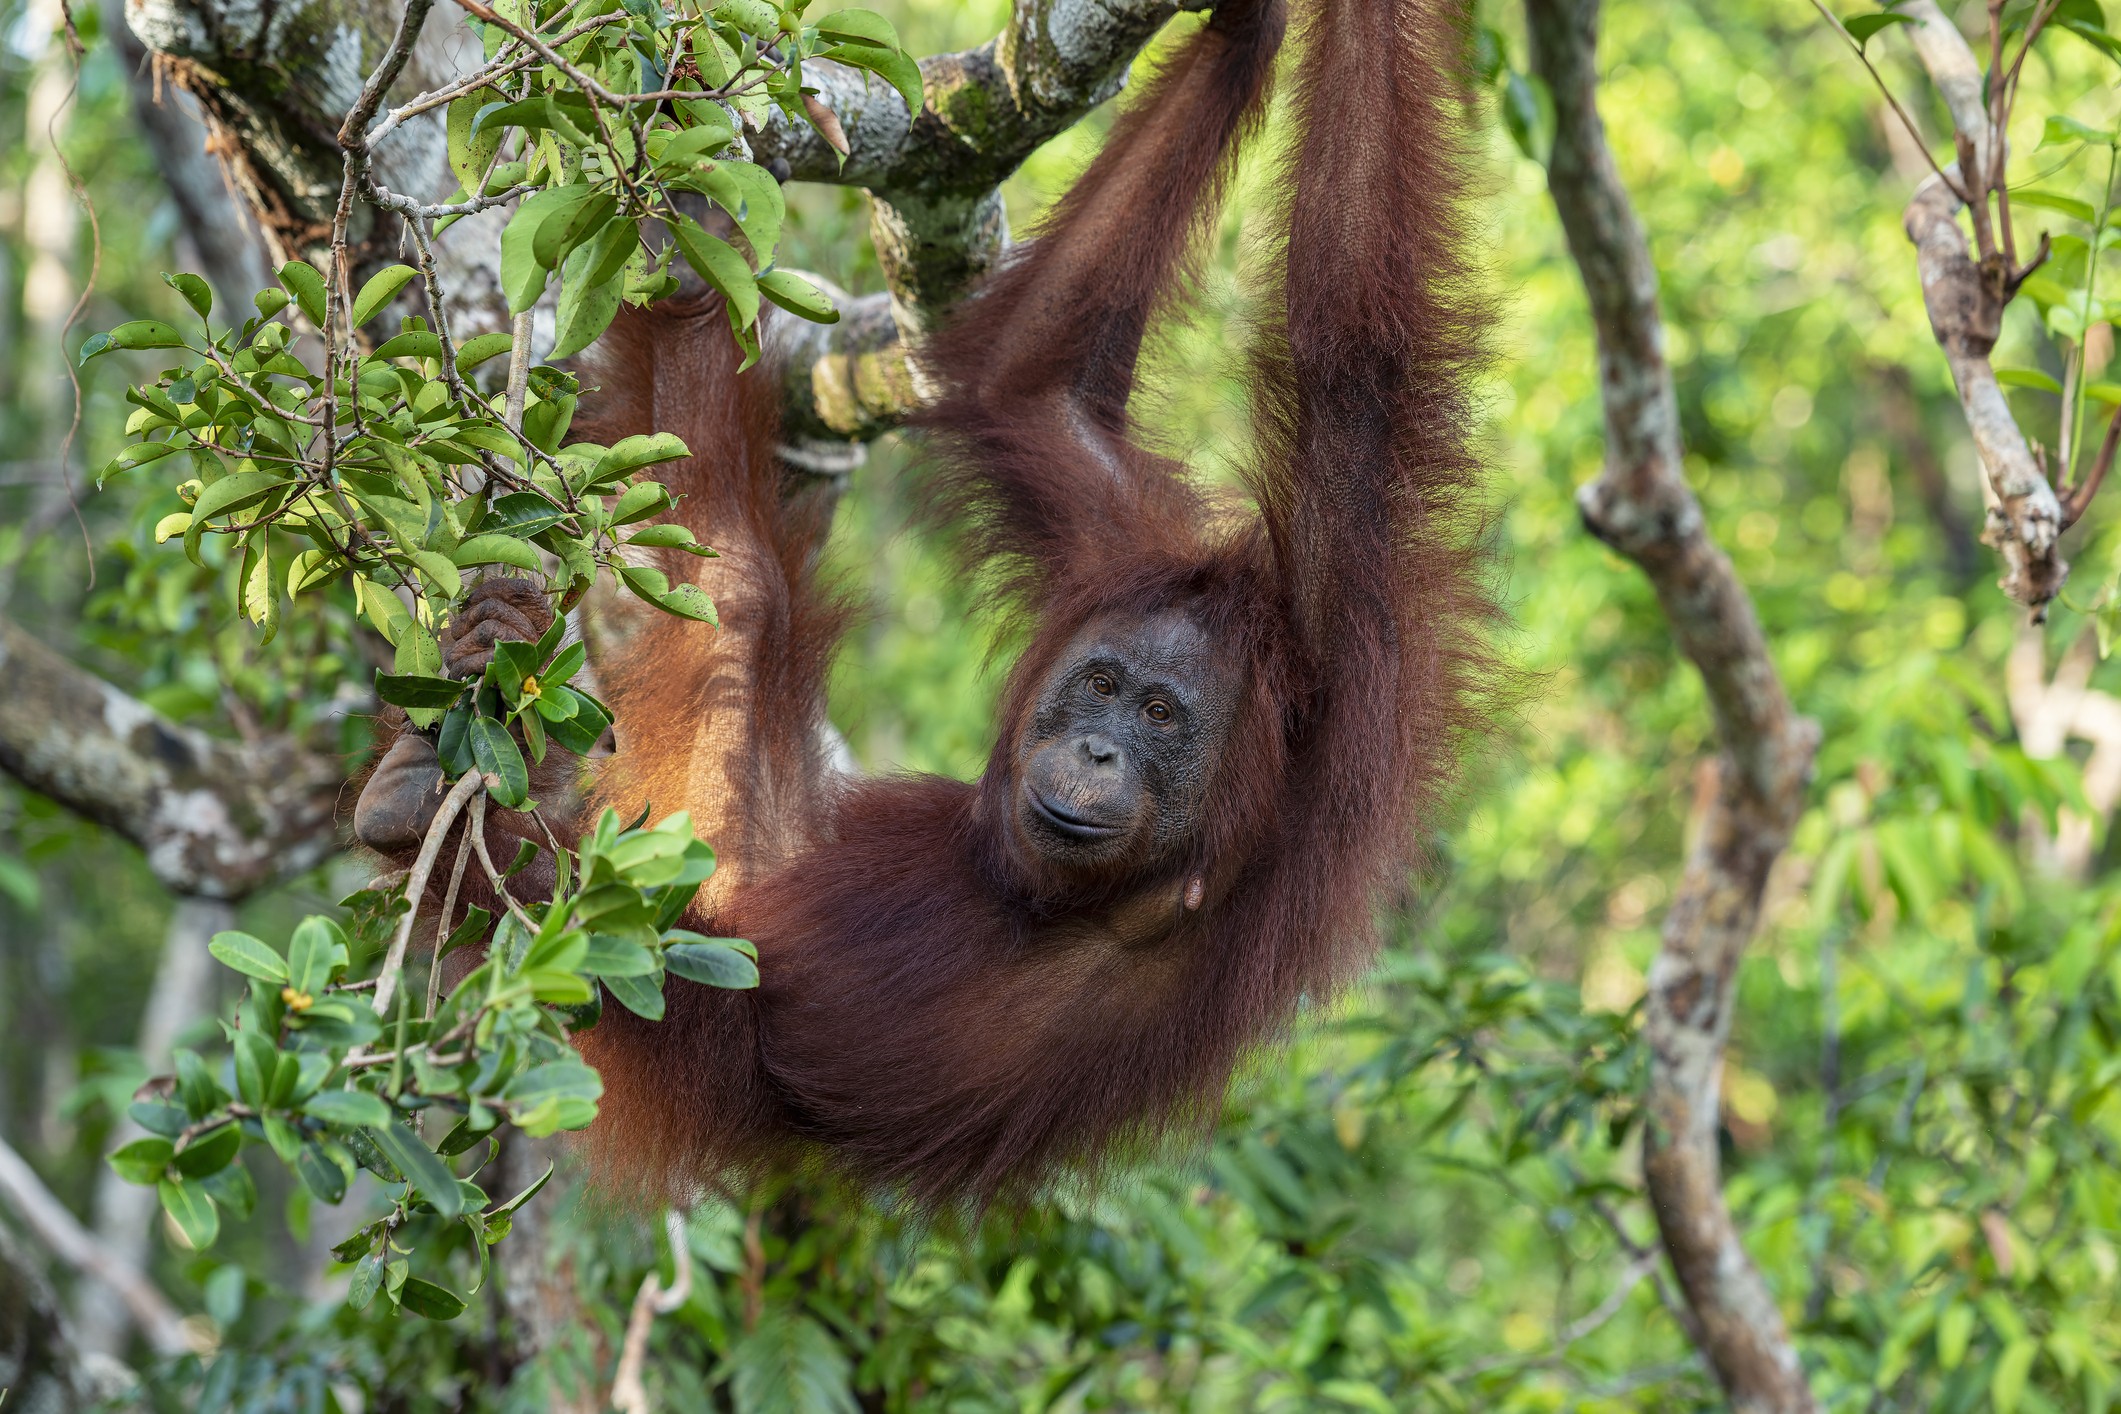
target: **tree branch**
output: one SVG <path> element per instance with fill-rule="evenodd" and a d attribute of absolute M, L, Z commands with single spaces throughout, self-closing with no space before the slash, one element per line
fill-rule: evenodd
<path fill-rule="evenodd" d="M 158 879 L 177 893 L 232 900 L 319 862 L 335 849 L 334 811 L 344 773 L 338 764 L 278 737 L 247 745 L 227 742 L 170 721 L 120 690 L 60 657 L 12 624 L 0 619 L 0 676 L 10 685 L 7 709 L 0 712 L 0 767 L 34 789 L 141 846 Z"/>
<path fill-rule="evenodd" d="M 1919 277 L 1934 336 L 1946 356 L 1982 467 L 1986 517 L 1982 539 L 1998 550 L 2006 566 L 2001 588 L 2040 617 L 2065 582 L 2069 568 L 2057 542 L 2068 520 L 2047 476 L 2018 426 L 1989 360 L 2005 307 L 2026 272 L 2011 270 L 2009 260 L 1986 246 L 1978 263 L 1956 218 L 1963 202 L 1947 183 L 1934 175 L 1918 186 L 1905 211 L 1904 228 L 1916 248 Z M 1971 190 L 1977 216 L 1985 213 L 1990 190 L 2001 187 L 2003 163 L 1983 100 L 1982 74 L 1973 51 L 1954 24 L 1929 0 L 1915 0 L 1896 11 L 1914 21 L 1907 27 L 1923 65 L 1946 102 L 1962 149 L 1974 160 L 1960 163 L 1962 180 Z M 1993 184 L 1964 176 L 1969 169 L 1994 176 Z"/>
<path fill-rule="evenodd" d="M 1783 690 L 1746 590 L 1706 530 L 1700 508 L 1684 478 L 1675 394 L 1656 305 L 1656 272 L 1608 147 L 1595 102 L 1596 0 L 1526 0 L 1533 66 L 1553 94 L 1558 124 L 1549 168 L 1550 188 L 1586 289 L 1597 331 L 1608 443 L 1605 470 L 1579 493 L 1579 509 L 1590 532 L 1637 562 L 1651 581 L 1679 646 L 1700 671 L 1723 748 L 1714 800 L 1703 813 L 1649 976 L 1644 1025 L 1651 1052 L 1644 1176 L 1665 1248 L 1700 1327 L 1696 1338 L 1736 1409 L 1743 1411 L 1809 1411 L 1817 1409 L 1772 1294 L 1745 1250 L 1722 1193 L 1717 1140 L 1720 1078 L 1740 956 L 1757 925 L 1767 877 L 1801 809 L 1817 739 L 1817 726 L 1795 715 Z"/>
<path fill-rule="evenodd" d="M 1132 56 L 1179 10 L 1205 8 L 1199 0 L 1019 0 L 1004 31 L 983 46 L 921 60 L 927 106 L 916 121 L 891 85 L 861 71 L 823 60 L 806 66 L 803 75 L 840 119 L 853 150 L 844 167 L 815 131 L 772 110 L 751 144 L 760 160 L 785 160 L 795 179 L 868 187 L 873 197 L 872 232 L 890 291 L 889 301 L 858 301 L 838 325 L 784 341 L 792 435 L 863 440 L 895 426 L 914 406 L 918 388 L 900 342 L 973 287 L 998 260 L 1009 238 L 998 187 L 1034 150 L 1121 89 Z M 240 189 L 257 209 L 275 261 L 319 252 L 329 232 L 343 167 L 336 131 L 396 28 L 399 9 L 388 0 L 291 0 L 262 10 L 241 0 L 132 0 L 127 21 L 175 79 L 198 98 Z M 502 213 L 486 212 L 460 220 L 434 248 L 463 336 L 510 327 L 494 259 Z M 436 109 L 406 117 L 374 151 L 374 178 L 416 204 L 438 201 L 451 189 L 442 114 Z M 396 90 L 439 88 L 478 65 L 480 49 L 459 26 L 429 26 Z M 375 223 L 365 210 L 356 212 L 354 238 L 367 239 Z"/>
<path fill-rule="evenodd" d="M 0 1410 L 13 1406 L 46 1414 L 74 1414 L 117 1407 L 134 1384 L 129 1372 L 109 1359 L 82 1355 L 70 1339 L 55 1296 L 39 1269 L 5 1226 L 0 1226 L 0 1389 L 8 1392 Z"/>
<path fill-rule="evenodd" d="M 0 1139 L 0 1195 L 62 1262 L 109 1285 L 118 1292 L 156 1352 L 167 1357 L 202 1348 L 202 1343 L 186 1327 L 175 1306 L 137 1270 L 126 1266 L 101 1246 L 50 1191 L 16 1151 Z"/>

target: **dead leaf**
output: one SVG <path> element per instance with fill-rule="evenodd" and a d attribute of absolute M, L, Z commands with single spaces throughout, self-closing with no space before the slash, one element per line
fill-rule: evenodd
<path fill-rule="evenodd" d="M 830 107 L 813 94 L 805 93 L 802 99 L 810 119 L 826 142 L 844 158 L 852 152 L 840 120 Z"/>

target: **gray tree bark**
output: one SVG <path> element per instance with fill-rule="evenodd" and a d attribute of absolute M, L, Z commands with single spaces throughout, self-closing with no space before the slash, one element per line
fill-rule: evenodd
<path fill-rule="evenodd" d="M 0 769 L 140 846 L 157 877 L 177 894 L 232 900 L 321 861 L 335 848 L 334 809 L 343 774 L 341 766 L 278 737 L 240 745 L 170 721 L 140 702 L 61 657 L 14 625 L 0 619 L 0 673 L 10 685 L 8 709 L 0 715 Z"/>
<path fill-rule="evenodd" d="M 71 1339 L 50 1286 L 6 1228 L 0 1226 L 0 1391 L 6 1392 L 4 1406 L 25 1414 L 69 1414 L 104 1407 L 103 1401 L 121 1395 L 128 1381 L 122 1367 L 83 1358 Z"/>
<path fill-rule="evenodd" d="M 1766 880 L 1800 813 L 1818 738 L 1816 725 L 1793 712 L 1745 588 L 1712 538 L 1684 475 L 1676 400 L 1656 300 L 1657 278 L 1644 235 L 1618 176 L 1596 106 L 1596 0 L 1525 0 L 1533 67 L 1552 93 L 1558 124 L 1549 165 L 1550 189 L 1589 299 L 1597 334 L 1608 449 L 1603 472 L 1579 491 L 1578 508 L 1589 531 L 1637 563 L 1652 583 L 1678 646 L 1701 672 L 1722 745 L 1713 800 L 1701 817 L 1648 979 L 1644 1024 L 1651 1055 L 1644 1161 L 1646 1185 L 1665 1249 L 1696 1320 L 1693 1335 L 1736 1409 L 1745 1414 L 1808 1414 L 1817 1408 L 1773 1294 L 1747 1253 L 1722 1192 L 1718 1142 L 1720 1082 L 1740 958 L 1757 927 Z"/>

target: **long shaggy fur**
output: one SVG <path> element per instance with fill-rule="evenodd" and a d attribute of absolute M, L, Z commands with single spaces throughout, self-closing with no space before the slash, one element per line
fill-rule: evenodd
<path fill-rule="evenodd" d="M 1227 0 L 1121 118 L 1110 141 L 1043 230 L 924 352 L 943 396 L 921 419 L 941 466 L 926 482 L 933 509 L 1034 631 L 1003 692 L 1000 738 L 977 784 L 921 776 L 842 783 L 818 759 L 824 675 L 840 620 L 814 582 L 819 523 L 787 507 L 773 471 L 771 386 L 759 372 L 736 377 L 718 309 L 631 313 L 605 337 L 601 431 L 676 429 L 701 453 L 671 477 L 687 494 L 683 519 L 725 559 L 664 567 L 692 574 L 721 604 L 720 632 L 670 620 L 633 639 L 605 671 L 622 737 L 597 794 L 625 812 L 686 806 L 731 867 L 691 926 L 756 941 L 764 984 L 751 996 L 670 983 L 671 1019 L 651 1026 L 611 1007 L 584 1047 L 605 1074 L 604 1167 L 680 1189 L 731 1169 L 809 1160 L 923 1204 L 1021 1194 L 1062 1167 L 1095 1169 L 1159 1134 L 1210 1122 L 1235 1067 L 1311 997 L 1328 995 L 1372 955 L 1374 907 L 1419 864 L 1416 841 L 1449 794 L 1465 738 L 1485 720 L 1482 636 L 1494 612 L 1478 552 L 1480 472 L 1468 443 L 1481 311 L 1459 218 L 1461 9 L 1447 0 L 1341 0 L 1319 7 L 1296 69 L 1284 229 L 1248 374 L 1258 431 L 1245 475 L 1257 516 L 1213 516 L 1180 467 L 1130 440 L 1127 406 L 1142 332 L 1213 224 L 1239 145 L 1259 124 L 1285 23 L 1280 0 Z M 1178 607 L 1225 653 L 1242 701 L 1188 850 L 1090 883 L 1049 877 L 1006 845 L 1019 749 L 1040 681 L 1084 622 Z M 1177 902 L 1193 877 L 1206 881 L 1197 910 Z"/>

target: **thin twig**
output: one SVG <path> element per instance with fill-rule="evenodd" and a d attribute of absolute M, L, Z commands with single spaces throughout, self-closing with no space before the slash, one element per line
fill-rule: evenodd
<path fill-rule="evenodd" d="M 372 204 L 413 219 L 437 220 L 445 217 L 477 214 L 506 204 L 525 194 L 538 189 L 529 183 L 520 183 L 491 195 L 475 195 L 463 201 L 425 204 L 419 203 L 370 180 L 366 185 L 366 197 Z"/>
<path fill-rule="evenodd" d="M 457 365 L 457 348 L 449 328 L 445 299 L 424 218 L 415 214 L 406 216 L 404 224 L 413 242 L 419 264 L 431 327 L 440 345 L 440 364 L 453 400 L 461 407 L 476 407 L 476 401 L 466 387 Z"/>
<path fill-rule="evenodd" d="M 457 782 L 443 802 L 427 832 L 406 883 L 407 910 L 395 933 L 380 974 L 373 1010 L 379 1018 L 388 1014 L 419 907 L 442 844 L 458 816 L 473 795 L 484 789 L 484 780 L 475 770 L 468 773 Z"/>
<path fill-rule="evenodd" d="M 331 225 L 331 270 L 326 281 L 326 315 L 322 332 L 326 348 L 324 391 L 326 405 L 323 474 L 328 481 L 336 461 L 338 443 L 328 432 L 338 426 L 339 318 L 350 280 L 348 233 L 354 199 L 368 173 L 371 158 L 365 132 L 386 94 L 403 71 L 434 0 L 408 0 L 392 40 L 339 129 L 337 140 L 344 154 L 342 182 Z M 365 426 L 357 382 L 349 370 L 349 392 L 356 430 Z"/>
<path fill-rule="evenodd" d="M 437 1000 L 440 981 L 440 968 L 444 947 L 452 931 L 451 922 L 470 851 L 468 831 L 456 853 L 432 952 L 422 1018 L 432 1018 Z"/>
<path fill-rule="evenodd" d="M 491 24 L 534 51 L 571 81 L 591 102 L 593 112 L 599 104 L 620 107 L 669 101 L 712 99 L 729 96 L 729 91 L 717 89 L 686 90 L 668 89 L 632 94 L 620 94 L 607 89 L 593 77 L 568 61 L 550 44 L 535 33 L 502 16 L 481 0 L 455 0 L 459 6 L 485 23 Z M 785 64 L 777 61 L 762 47 L 755 54 L 760 62 L 777 71 L 785 70 Z"/>
<path fill-rule="evenodd" d="M 2080 519 L 2097 493 L 2113 462 L 2117 449 L 2121 444 L 2121 408 L 2117 408 L 2110 422 L 2092 466 L 2083 482 L 2062 492 L 2062 526 L 2066 529 Z"/>
<path fill-rule="evenodd" d="M 1872 64 L 1863 45 L 1857 41 L 1821 0 L 1812 0 L 1815 9 L 1849 45 L 1905 128 L 1914 143 L 1939 179 L 1965 203 L 1971 204 L 1965 190 L 1939 165 L 1930 151 L 1926 139 L 1879 72 Z"/>

